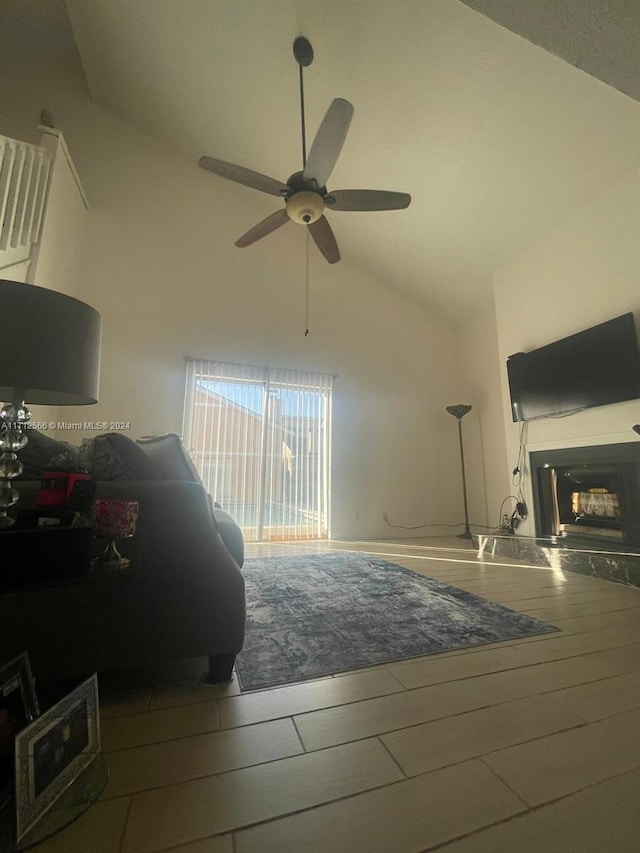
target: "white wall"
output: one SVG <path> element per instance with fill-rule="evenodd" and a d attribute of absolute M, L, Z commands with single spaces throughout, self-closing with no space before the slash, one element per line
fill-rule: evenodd
<path fill-rule="evenodd" d="M 507 498 L 513 491 L 505 466 L 506 442 L 502 405 L 501 367 L 498 346 L 495 306 L 461 328 L 458 337 L 464 370 L 462 387 L 464 402 L 473 405 L 472 411 L 462 420 L 470 522 L 474 531 L 474 524 L 493 529 L 501 523 L 501 512 L 511 513 L 515 502 Z"/>
<path fill-rule="evenodd" d="M 636 323 L 640 323 L 640 173 L 634 172 L 591 202 L 502 270 L 495 278 L 495 297 L 503 396 L 503 413 L 508 449 L 507 470 L 515 467 L 518 455 L 518 427 L 511 420 L 505 363 L 509 355 L 541 346 L 629 311 L 635 312 Z M 527 450 L 621 442 L 637 440 L 630 427 L 640 421 L 640 402 L 636 400 L 587 410 L 568 417 L 536 419 L 528 423 Z M 531 516 L 519 529 L 521 534 L 534 535 L 535 529 Z M 527 476 L 525 494 L 531 508 L 530 480 Z"/>
<path fill-rule="evenodd" d="M 436 317 L 350 266 L 346 244 L 341 265 L 328 266 L 312 246 L 310 336 L 304 337 L 304 233 L 292 223 L 249 250 L 236 250 L 232 240 L 274 209 L 278 201 L 213 177 L 90 103 L 71 52 L 40 51 L 34 36 L 31 55 L 25 48 L 18 57 L 0 56 L 3 87 L 0 96 L 0 133 L 26 135 L 27 118 L 46 106 L 56 115 L 91 203 L 77 295 L 103 313 L 103 341 L 100 403 L 92 408 L 67 409 L 68 420 L 130 421 L 132 436 L 181 429 L 185 355 L 233 360 L 337 373 L 334 404 L 333 535 L 348 537 L 390 535 L 381 518 L 385 510 L 398 524 L 443 524 L 461 520 L 460 504 L 450 486 L 451 474 L 457 475 L 457 437 L 444 407 L 458 399 L 459 383 L 455 336 Z M 59 4 L 30 2 L 22 9 L 14 2 L 12 12 L 26 32 L 42 23 L 23 19 L 39 12 L 51 14 Z"/>

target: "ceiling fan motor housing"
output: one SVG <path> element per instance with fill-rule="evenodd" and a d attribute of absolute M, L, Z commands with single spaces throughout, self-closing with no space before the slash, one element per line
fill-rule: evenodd
<path fill-rule="evenodd" d="M 325 204 L 322 196 L 315 192 L 311 191 L 300 191 L 290 196 L 286 202 L 286 207 L 287 213 L 290 219 L 295 222 L 302 225 L 307 225 L 317 221 L 323 214 Z"/>

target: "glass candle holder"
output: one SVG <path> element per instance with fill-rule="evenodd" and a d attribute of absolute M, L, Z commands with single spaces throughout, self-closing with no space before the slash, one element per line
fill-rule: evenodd
<path fill-rule="evenodd" d="M 98 499 L 94 501 L 92 512 L 92 526 L 97 536 L 107 540 L 107 545 L 99 561 L 105 569 L 121 569 L 129 566 L 130 560 L 119 553 L 115 540 L 132 537 L 135 533 L 139 506 L 138 501 L 122 499 Z"/>

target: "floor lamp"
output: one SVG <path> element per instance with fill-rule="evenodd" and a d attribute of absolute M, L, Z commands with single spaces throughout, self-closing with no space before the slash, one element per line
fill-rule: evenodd
<path fill-rule="evenodd" d="M 0 314 L 4 320 L 0 338 L 0 399 L 8 400 L 0 409 L 0 528 L 10 527 L 14 520 L 6 512 L 18 499 L 18 492 L 12 487 L 12 480 L 21 473 L 23 467 L 16 454 L 27 444 L 30 416 L 26 403 L 60 406 L 91 404 L 97 402 L 100 357 L 101 319 L 97 311 L 77 299 L 49 289 L 15 281 L 0 280 Z"/>
<path fill-rule="evenodd" d="M 469 526 L 467 498 L 463 441 L 462 437 L 461 422 L 463 417 L 472 410 L 472 406 L 459 404 L 446 407 L 446 411 L 457 419 L 461 463 L 463 491 L 465 522 L 465 529 L 463 533 L 458 535 L 458 538 L 465 539 L 471 539 L 472 535 Z"/>

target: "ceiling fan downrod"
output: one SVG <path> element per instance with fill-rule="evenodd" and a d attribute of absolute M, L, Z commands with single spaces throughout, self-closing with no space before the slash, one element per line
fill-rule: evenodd
<path fill-rule="evenodd" d="M 303 68 L 310 65 L 313 60 L 313 50 L 309 41 L 302 36 L 295 39 L 293 46 L 293 51 L 295 59 L 299 66 L 299 79 L 300 97 L 301 119 L 302 152 L 303 170 L 306 165 L 306 127 L 305 120 L 304 91 Z"/>

